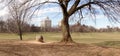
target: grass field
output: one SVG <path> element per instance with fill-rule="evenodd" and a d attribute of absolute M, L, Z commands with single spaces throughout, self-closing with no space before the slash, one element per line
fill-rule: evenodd
<path fill-rule="evenodd" d="M 25 41 L 19 41 L 19 37 L 17 35 L 8 33 L 0 33 L 0 56 L 120 56 L 120 32 L 103 33 L 71 33 L 72 35 L 73 40 L 79 43 L 67 44 L 58 43 L 55 41 L 60 41 L 62 37 L 62 34 L 61 33 L 49 32 L 46 33 L 44 32 L 40 33 L 25 33 L 23 37 L 23 40 Z M 34 41 L 32 42 L 31 40 L 35 40 L 36 35 L 37 36 L 41 36 L 39 35 L 43 35 L 45 40 L 45 42 L 52 42 L 50 43 L 46 43 L 34 42 Z"/>
<path fill-rule="evenodd" d="M 107 41 L 120 41 L 120 32 L 109 32 L 111 33 L 107 32 L 109 33 L 71 33 L 73 40 L 80 43 L 97 43 Z M 43 35 L 44 39 L 47 43 L 48 42 L 54 41 L 52 42 L 56 41 L 60 41 L 62 37 L 62 33 L 50 32 L 43 32 L 39 33 L 25 33 L 23 36 L 23 40 L 35 40 L 35 37 L 38 36 Z M 12 39 L 16 40 L 19 40 L 19 38 L 16 34 L 4 33 L 0 33 L 0 40 L 14 40 Z"/>

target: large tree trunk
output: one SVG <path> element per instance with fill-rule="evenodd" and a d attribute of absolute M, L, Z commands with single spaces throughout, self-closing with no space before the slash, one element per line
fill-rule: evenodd
<path fill-rule="evenodd" d="M 73 41 L 70 34 L 69 27 L 68 18 L 70 17 L 64 17 L 62 21 L 61 22 L 62 31 L 63 35 L 63 40 L 62 38 L 61 42 L 73 42 Z"/>

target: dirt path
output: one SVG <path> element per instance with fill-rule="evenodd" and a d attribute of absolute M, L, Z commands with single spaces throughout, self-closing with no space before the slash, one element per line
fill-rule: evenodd
<path fill-rule="evenodd" d="M 66 44 L 51 43 L 41 43 L 34 41 L 0 41 L 0 56 L 120 56 L 120 49 L 112 48 L 105 47 L 101 47 L 93 45 L 87 44 L 79 44 L 81 43 L 77 44 L 70 44 L 64 45 Z"/>

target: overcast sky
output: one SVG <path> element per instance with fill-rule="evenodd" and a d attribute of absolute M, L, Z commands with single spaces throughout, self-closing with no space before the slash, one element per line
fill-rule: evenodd
<path fill-rule="evenodd" d="M 61 20 L 62 19 L 62 15 L 61 10 L 58 5 L 53 4 L 51 5 L 46 5 L 41 8 L 41 9 L 36 12 L 31 22 L 33 23 L 31 24 L 34 24 L 38 26 L 40 26 L 40 21 L 46 18 L 46 17 L 50 17 L 48 18 L 52 20 L 52 26 L 56 26 Z M 82 24 L 84 24 L 96 27 L 97 28 L 104 28 L 108 25 L 112 27 L 118 26 L 119 28 L 120 24 L 120 23 L 117 23 L 117 24 L 109 22 L 107 18 L 103 15 L 102 14 L 98 14 L 96 17 L 96 22 L 95 24 L 94 19 L 93 20 L 89 18 L 91 17 L 89 16 L 87 16 L 83 19 Z M 1 4 L 0 3 L 1 8 L 0 9 L 0 16 L 4 16 L 8 14 L 8 12 L 6 11 L 8 11 L 6 7 L 4 8 L 1 7 L 5 5 Z M 73 23 L 71 20 L 70 23 Z M 56 0 L 51 0 L 54 1 Z"/>

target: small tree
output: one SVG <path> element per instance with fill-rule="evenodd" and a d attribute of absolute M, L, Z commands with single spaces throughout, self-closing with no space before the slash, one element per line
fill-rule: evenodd
<path fill-rule="evenodd" d="M 13 19 L 14 24 L 17 29 L 16 29 L 18 34 L 20 38 L 20 40 L 22 40 L 23 30 L 24 32 L 23 28 L 25 23 L 29 22 L 33 15 L 36 10 L 37 9 L 41 6 L 36 6 L 41 4 L 37 2 L 39 1 L 37 0 L 20 0 L 22 1 L 18 0 L 11 0 L 11 1 L 8 6 L 10 17 L 9 17 L 12 21 Z"/>

